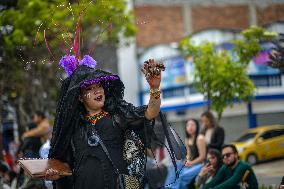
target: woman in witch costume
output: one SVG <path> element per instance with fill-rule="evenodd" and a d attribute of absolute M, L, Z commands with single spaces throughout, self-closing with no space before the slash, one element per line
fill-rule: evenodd
<path fill-rule="evenodd" d="M 103 70 L 95 69 L 96 61 L 91 57 L 87 55 L 81 60 L 77 60 L 75 56 L 65 55 L 60 62 L 69 76 L 63 81 L 58 102 L 49 157 L 61 160 L 69 165 L 72 169 L 73 173 L 72 177 L 60 177 L 56 170 L 49 169 L 46 174 L 46 179 L 55 181 L 56 189 L 68 188 L 83 189 L 90 189 L 117 188 L 117 173 L 107 156 L 100 145 L 95 144 L 94 136 L 94 132 L 96 132 L 105 145 L 114 164 L 118 169 L 120 174 L 128 174 L 127 165 L 123 157 L 123 152 L 124 134 L 127 129 L 132 129 L 142 134 L 142 138 L 149 138 L 154 124 L 154 118 L 158 116 L 161 102 L 160 93 L 161 71 L 158 64 L 152 59 L 146 61 L 143 70 L 150 87 L 150 99 L 147 106 L 136 107 L 129 103 L 123 100 L 124 86 L 119 77 Z M 173 136 L 170 142 L 176 140 Z M 170 146 L 171 150 L 176 147 Z M 173 151 L 173 158 L 176 158 Z"/>
<path fill-rule="evenodd" d="M 160 111 L 160 106 L 161 102 L 160 95 L 161 72 L 165 69 L 163 65 L 157 63 L 152 59 L 145 62 L 142 70 L 149 85 L 150 89 L 150 97 L 148 105 L 136 107 L 129 103 L 123 100 L 124 90 L 124 85 L 118 76 L 113 74 L 96 68 L 96 62 L 91 56 L 85 55 L 81 60 L 79 38 L 81 29 L 79 20 L 76 27 L 76 32 L 74 36 L 74 41 L 69 50 L 65 49 L 66 55 L 61 59 L 59 63 L 65 70 L 68 76 L 63 82 L 61 87 L 59 99 L 57 106 L 49 154 L 49 158 L 57 159 L 69 165 L 72 170 L 72 176 L 68 177 L 61 177 L 58 171 L 51 169 L 47 170 L 46 175 L 46 179 L 55 181 L 54 185 L 56 189 L 113 189 L 118 187 L 117 179 L 121 174 L 134 175 L 142 186 L 146 179 L 145 171 L 146 167 L 146 148 L 151 148 L 155 142 L 165 146 L 169 153 L 173 164 L 176 169 L 176 177 L 178 173 L 175 159 L 179 160 L 185 157 L 185 148 L 182 142 L 174 131 L 168 124 Z M 160 141 L 156 136 L 154 126 L 154 120 L 159 115 L 162 122 L 162 132 L 166 141 Z M 52 56 L 52 54 L 48 45 L 48 40 L 45 38 L 46 45 L 49 52 Z M 67 53 L 73 51 L 74 55 Z M 131 135 L 132 140 L 128 140 Z"/>

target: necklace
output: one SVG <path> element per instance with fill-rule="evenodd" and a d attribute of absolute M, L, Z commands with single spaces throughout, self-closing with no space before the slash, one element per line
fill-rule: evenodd
<path fill-rule="evenodd" d="M 89 115 L 85 117 L 87 119 L 85 120 L 89 122 L 93 125 L 95 125 L 97 121 L 108 115 L 110 113 L 103 111 L 101 111 L 101 112 L 92 116 Z"/>

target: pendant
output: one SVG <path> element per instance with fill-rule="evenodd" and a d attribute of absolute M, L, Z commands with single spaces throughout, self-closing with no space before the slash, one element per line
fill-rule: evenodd
<path fill-rule="evenodd" d="M 99 141 L 100 139 L 98 135 L 94 134 L 92 135 L 88 138 L 88 145 L 91 146 L 98 146 L 99 145 Z"/>

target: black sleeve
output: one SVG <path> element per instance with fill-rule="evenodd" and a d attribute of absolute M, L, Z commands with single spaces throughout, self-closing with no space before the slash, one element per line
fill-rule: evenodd
<path fill-rule="evenodd" d="M 67 177 L 63 177 L 53 182 L 54 189 L 68 189 L 73 188 L 73 176 L 65 176 Z M 74 160 L 73 153 L 71 145 L 71 141 L 67 149 L 67 153 L 59 157 L 55 158 L 58 159 L 65 163 L 67 163 L 70 167 L 72 171 L 74 167 Z M 74 173 L 75 172 L 71 173 L 74 174 Z"/>
<path fill-rule="evenodd" d="M 153 127 L 154 129 L 155 119 L 151 120 L 148 120 L 145 116 L 145 111 L 147 110 L 147 106 L 139 106 L 137 107 L 132 104 L 127 102 L 123 100 L 121 100 L 119 104 L 118 110 L 118 114 L 115 117 L 116 122 L 124 129 L 130 129 L 134 131 L 135 133 L 139 135 L 144 144 L 148 147 L 150 147 L 151 141 L 154 136 Z"/>
<path fill-rule="evenodd" d="M 149 126 L 154 125 L 154 119 L 152 120 L 147 120 L 146 116 L 145 118 L 145 113 L 147 109 L 147 106 L 141 106 L 135 107 L 134 105 L 123 100 L 121 102 L 120 100 L 119 111 L 119 117 L 121 117 L 122 121 L 120 121 L 125 123 L 123 123 L 126 127 L 130 127 L 133 129 L 140 129 L 144 127 L 144 125 L 148 125 Z"/>
<path fill-rule="evenodd" d="M 221 149 L 222 146 L 224 142 L 225 134 L 224 130 L 223 128 L 218 126 L 219 127 L 216 127 L 214 132 L 213 133 L 213 134 L 210 144 L 208 144 L 209 149 L 210 148 Z"/>
<path fill-rule="evenodd" d="M 61 178 L 54 182 L 53 183 L 53 188 L 56 189 L 72 189 L 73 187 L 73 183 L 72 176 L 68 176 L 70 177 L 65 177 Z"/>

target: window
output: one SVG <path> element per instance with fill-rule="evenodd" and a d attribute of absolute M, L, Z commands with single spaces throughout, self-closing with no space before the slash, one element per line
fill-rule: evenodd
<path fill-rule="evenodd" d="M 260 136 L 265 140 L 276 137 L 284 135 L 284 129 L 280 129 L 278 130 L 268 131 L 266 132 L 262 135 Z"/>
<path fill-rule="evenodd" d="M 272 132 L 274 131 L 269 131 L 265 132 L 265 133 L 260 136 L 265 140 L 272 138 Z"/>
<path fill-rule="evenodd" d="M 253 139 L 256 135 L 256 133 L 246 133 L 246 134 L 240 137 L 236 142 L 247 142 Z"/>
<path fill-rule="evenodd" d="M 276 137 L 284 135 L 284 129 L 280 130 L 282 129 L 278 130 L 276 130 L 272 133 L 272 137 Z"/>

